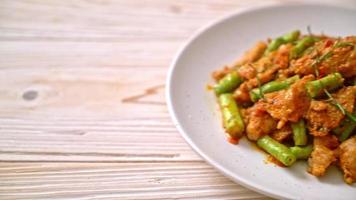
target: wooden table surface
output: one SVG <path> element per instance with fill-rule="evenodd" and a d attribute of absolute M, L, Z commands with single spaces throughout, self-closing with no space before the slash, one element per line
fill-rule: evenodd
<path fill-rule="evenodd" d="M 226 178 L 201 159 L 182 138 L 173 124 L 167 111 L 164 95 L 166 74 L 170 63 L 176 51 L 196 30 L 220 17 L 248 6 L 279 3 L 279 0 L 211 0 L 177 1 L 155 0 L 147 1 L 139 0 L 131 1 L 91 0 L 81 1 L 45 0 L 11 1 L 0 0 L 0 199 L 201 199 L 267 199 L 267 197 L 240 186 Z"/>

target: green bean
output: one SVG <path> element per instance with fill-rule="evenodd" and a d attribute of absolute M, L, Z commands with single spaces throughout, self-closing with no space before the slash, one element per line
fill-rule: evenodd
<path fill-rule="evenodd" d="M 310 96 L 310 97 L 314 98 L 322 94 L 324 89 L 329 90 L 335 89 L 336 88 L 342 85 L 344 80 L 341 74 L 339 73 L 332 73 L 334 74 L 330 74 L 320 79 L 308 82 L 306 85 L 306 87 L 307 91 Z"/>
<path fill-rule="evenodd" d="M 295 30 L 295 31 L 288 33 L 282 36 L 282 37 L 285 42 L 286 43 L 290 43 L 295 41 L 299 38 L 300 32 L 299 30 Z"/>
<path fill-rule="evenodd" d="M 303 119 L 300 119 L 299 121 L 295 123 L 291 123 L 292 130 L 293 134 L 293 138 L 295 145 L 299 146 L 308 144 L 307 143 L 307 139 L 305 123 Z"/>
<path fill-rule="evenodd" d="M 272 81 L 265 84 L 260 87 L 262 88 L 255 88 L 250 91 L 250 97 L 253 102 L 255 102 L 262 98 L 261 93 L 263 94 L 277 91 L 285 89 L 289 87 L 290 85 L 300 79 L 298 75 L 296 75 L 294 76 L 282 81 Z"/>
<path fill-rule="evenodd" d="M 286 166 L 290 166 L 296 161 L 296 157 L 295 156 L 288 147 L 284 145 L 273 139 L 267 135 L 257 140 L 257 145 L 263 149 L 274 157 L 281 162 Z"/>
<path fill-rule="evenodd" d="M 266 52 L 271 52 L 277 50 L 279 47 L 280 46 L 286 42 L 282 39 L 284 38 L 278 37 L 271 41 L 266 50 Z"/>
<path fill-rule="evenodd" d="M 344 126 L 342 129 L 343 129 L 339 137 L 339 140 L 342 142 L 349 138 L 350 135 L 352 134 L 356 127 L 356 123 L 352 122 L 353 121 L 348 121 Z"/>
<path fill-rule="evenodd" d="M 307 36 L 297 42 L 297 43 L 292 49 L 290 53 L 290 58 L 293 59 L 298 58 L 308 47 L 312 46 L 315 42 L 315 38 L 310 36 Z"/>
<path fill-rule="evenodd" d="M 336 49 L 337 48 L 341 47 L 345 47 L 349 46 L 354 48 L 355 46 L 356 45 L 351 42 L 339 42 L 335 44 Z"/>
<path fill-rule="evenodd" d="M 307 145 L 309 146 L 302 147 L 298 146 L 290 147 L 290 149 L 294 156 L 298 159 L 307 159 L 311 153 L 313 149 L 313 146 L 311 145 Z"/>
<path fill-rule="evenodd" d="M 297 30 L 290 33 L 288 33 L 280 37 L 278 37 L 272 40 L 268 46 L 266 50 L 267 53 L 270 52 L 277 50 L 281 45 L 286 43 L 290 43 L 298 39 L 300 32 Z"/>
<path fill-rule="evenodd" d="M 239 86 L 243 81 L 243 80 L 238 74 L 236 71 L 233 71 L 223 77 L 214 87 L 215 93 L 218 95 L 225 93 L 231 92 Z"/>
<path fill-rule="evenodd" d="M 243 120 L 240 113 L 239 108 L 235 100 L 232 95 L 233 94 L 227 93 L 219 95 L 219 102 L 222 113 L 223 119 L 223 123 L 225 130 L 232 138 L 241 137 L 243 133 L 245 128 Z"/>

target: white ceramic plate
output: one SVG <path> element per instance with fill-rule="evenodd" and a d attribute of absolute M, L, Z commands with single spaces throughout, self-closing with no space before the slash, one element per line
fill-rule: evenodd
<path fill-rule="evenodd" d="M 257 41 L 277 36 L 295 29 L 299 29 L 306 33 L 306 27 L 309 25 L 314 33 L 323 33 L 336 36 L 356 35 L 356 11 L 343 8 L 317 5 L 283 5 L 269 7 L 257 8 L 240 12 L 222 19 L 204 29 L 192 38 L 178 54 L 171 67 L 167 82 L 167 100 L 171 116 L 180 132 L 189 144 L 207 161 L 231 179 L 251 189 L 276 198 L 293 199 L 356 199 L 356 183 L 352 186 L 345 184 L 342 178 L 342 173 L 333 166 L 323 178 L 317 178 L 306 173 L 306 162 L 299 162 L 289 168 L 283 168 L 270 164 L 265 163 L 265 155 L 251 147 L 250 143 L 242 139 L 238 145 L 233 145 L 228 143 L 221 125 L 220 115 L 213 93 L 206 89 L 206 85 L 212 82 L 210 74 L 214 70 L 232 62 Z"/>

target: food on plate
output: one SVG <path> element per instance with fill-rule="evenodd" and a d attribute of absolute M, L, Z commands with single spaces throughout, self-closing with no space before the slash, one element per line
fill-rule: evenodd
<path fill-rule="evenodd" d="M 271 40 L 257 42 L 255 46 L 249 50 L 237 61 L 231 66 L 227 66 L 211 74 L 216 82 L 213 89 L 217 97 L 222 116 L 223 126 L 229 138 L 235 141 L 245 136 L 283 165 L 288 167 L 294 164 L 297 160 L 307 160 L 309 173 L 315 176 L 322 176 L 326 173 L 329 166 L 335 164 L 343 171 L 345 182 L 351 184 L 356 181 L 356 113 L 355 109 L 356 89 L 356 36 L 340 37 L 334 37 L 311 34 L 303 35 L 297 30 Z"/>

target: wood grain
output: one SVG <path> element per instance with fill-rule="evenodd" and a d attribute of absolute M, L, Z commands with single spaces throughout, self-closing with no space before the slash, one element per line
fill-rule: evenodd
<path fill-rule="evenodd" d="M 164 91 L 166 75 L 169 64 L 178 48 L 200 27 L 224 15 L 246 7 L 280 2 L 276 0 L 261 1 L 223 0 L 167 1 L 163 0 L 135 1 L 92 0 L 69 1 L 55 0 L 50 1 L 36 0 L 18 1 L 0 0 L 0 199 L 267 199 L 263 196 L 232 182 L 213 169 L 191 150 L 178 133 L 168 114 L 165 102 Z"/>
<path fill-rule="evenodd" d="M 198 198 L 203 199 L 265 199 L 262 195 L 255 193 L 249 191 L 226 179 L 210 167 L 203 163 L 194 163 L 186 162 L 184 163 L 145 163 L 99 164 L 87 163 L 83 164 L 64 163 L 60 164 L 46 163 L 39 164 L 33 163 L 10 163 L 1 165 L 0 169 L 1 175 L 0 190 L 0 194 L 3 199 L 49 199 L 55 196 L 65 199 L 75 198 L 76 199 L 194 199 Z"/>

